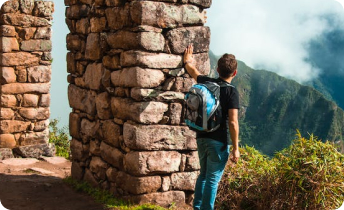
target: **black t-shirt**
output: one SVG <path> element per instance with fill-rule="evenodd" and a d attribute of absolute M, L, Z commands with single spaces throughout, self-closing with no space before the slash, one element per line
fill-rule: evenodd
<path fill-rule="evenodd" d="M 221 124 L 220 128 L 213 132 L 205 133 L 197 132 L 197 138 L 208 138 L 227 143 L 229 139 L 228 118 L 228 110 L 231 109 L 239 109 L 239 95 L 237 89 L 234 87 L 230 86 L 228 87 L 221 87 L 220 92 L 220 104 L 222 108 L 222 111 L 223 121 Z M 227 82 L 218 78 L 219 79 L 210 78 L 206 76 L 202 75 L 201 75 L 197 77 L 197 83 L 203 83 L 207 81 L 218 82 L 222 81 L 223 82 L 227 83 Z"/>

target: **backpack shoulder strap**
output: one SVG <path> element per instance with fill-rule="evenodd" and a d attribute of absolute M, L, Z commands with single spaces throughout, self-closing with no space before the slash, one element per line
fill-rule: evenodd
<path fill-rule="evenodd" d="M 221 81 L 217 82 L 220 87 L 231 87 L 235 88 L 235 86 L 231 84 L 220 80 Z"/>

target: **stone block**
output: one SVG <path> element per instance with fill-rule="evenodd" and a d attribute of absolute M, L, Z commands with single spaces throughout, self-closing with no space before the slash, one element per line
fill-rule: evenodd
<path fill-rule="evenodd" d="M 105 17 L 99 17 L 101 18 L 95 17 L 94 17 L 90 19 L 90 31 L 93 33 L 97 33 L 102 32 L 106 29 L 107 23 L 107 21 Z"/>
<path fill-rule="evenodd" d="M 76 32 L 81 34 L 85 34 L 85 35 L 89 34 L 90 30 L 90 23 L 88 18 L 85 18 L 81 19 L 77 21 L 76 22 Z"/>
<path fill-rule="evenodd" d="M 20 48 L 22 51 L 26 51 L 30 52 L 35 51 L 51 51 L 52 49 L 52 44 L 51 40 L 25 40 L 27 41 L 22 41 L 21 44 Z"/>
<path fill-rule="evenodd" d="M 9 148 L 11 149 L 15 147 L 16 146 L 16 142 L 15 138 L 13 134 L 0 134 L 0 148 Z"/>
<path fill-rule="evenodd" d="M 85 54 L 85 58 L 91 60 L 97 60 L 101 59 L 102 55 L 102 52 L 100 47 L 100 38 L 98 33 L 92 33 L 87 36 L 86 49 Z"/>
<path fill-rule="evenodd" d="M 5 25 L 19 26 L 22 27 L 41 27 L 50 26 L 52 25 L 51 21 L 48 20 L 44 18 L 39 17 L 35 17 L 30 15 L 21 14 L 17 13 L 10 13 L 6 14 L 3 14 L 1 17 L 0 22 Z"/>
<path fill-rule="evenodd" d="M 36 33 L 37 28 L 35 27 L 30 27 L 26 28 L 20 28 L 16 30 L 18 30 L 18 34 L 21 39 L 24 40 L 28 40 L 33 38 L 34 36 L 35 31 Z"/>
<path fill-rule="evenodd" d="M 50 109 L 49 107 L 45 107 L 43 108 L 20 108 L 19 110 L 19 114 L 24 118 L 30 120 L 44 120 L 49 119 L 50 115 Z"/>
<path fill-rule="evenodd" d="M 101 155 L 100 150 L 100 145 L 99 141 L 95 140 L 91 140 L 93 141 L 90 141 L 90 153 L 91 153 L 96 156 L 100 156 Z"/>
<path fill-rule="evenodd" d="M 194 58 L 197 62 L 195 65 L 195 66 L 199 71 L 201 74 L 205 75 L 209 75 L 210 71 L 210 63 L 209 54 L 207 53 L 199 53 L 201 54 L 196 54 L 195 53 Z"/>
<path fill-rule="evenodd" d="M 153 89 L 132 88 L 131 88 L 131 91 L 130 96 L 137 101 L 152 101 L 150 100 L 159 101 L 180 101 L 184 100 L 184 94 L 179 92 L 167 91 L 161 91 Z"/>
<path fill-rule="evenodd" d="M 70 145 L 73 162 L 75 160 L 83 162 L 89 157 L 89 145 L 85 145 L 81 142 L 73 138 L 72 139 Z"/>
<path fill-rule="evenodd" d="M 130 174 L 139 176 L 144 175 L 163 174 L 167 174 L 178 171 L 180 166 L 181 158 L 181 154 L 175 151 L 154 151 L 150 152 L 130 152 L 125 155 L 124 160 L 124 166 L 126 171 Z"/>
<path fill-rule="evenodd" d="M 37 159 L 43 156 L 51 157 L 55 155 L 55 146 L 51 144 L 37 144 L 39 145 L 20 146 L 13 149 L 13 152 L 18 155 L 24 158 L 37 158 Z"/>
<path fill-rule="evenodd" d="M 165 46 L 165 41 L 164 37 L 161 33 L 151 32 L 141 32 L 137 33 L 128 31 L 118 31 L 120 32 L 112 33 L 108 33 L 107 36 L 107 41 L 110 47 L 114 49 L 133 50 L 137 50 L 158 51 L 163 51 Z"/>
<path fill-rule="evenodd" d="M 98 182 L 95 178 L 93 174 L 90 170 L 86 168 L 85 170 L 85 174 L 84 175 L 83 180 L 91 185 L 92 187 L 97 188 L 99 187 L 99 183 Z"/>
<path fill-rule="evenodd" d="M 107 56 L 109 55 L 105 56 L 104 56 L 102 61 L 103 61 L 104 68 L 105 67 L 111 69 L 119 69 L 121 68 L 120 63 L 120 59 L 118 55 L 112 56 Z"/>
<path fill-rule="evenodd" d="M 184 25 L 198 25 L 204 23 L 204 15 L 197 6 L 191 5 L 184 5 L 180 6 L 172 4 L 167 4 L 162 2 L 144 1 L 136 1 L 131 4 L 131 12 L 130 10 L 131 17 L 134 23 L 138 25 L 146 25 L 163 28 L 175 28 Z"/>
<path fill-rule="evenodd" d="M 104 142 L 102 142 L 100 146 L 101 155 L 102 159 L 106 161 L 106 162 L 119 169 L 123 169 L 123 160 L 124 156 L 122 152 L 116 148 L 113 147 L 109 145 Z"/>
<path fill-rule="evenodd" d="M 46 66 L 40 65 L 42 66 L 38 66 L 27 68 L 28 80 L 28 82 L 37 83 L 45 83 L 50 82 L 51 78 L 51 66 Z"/>
<path fill-rule="evenodd" d="M 35 94 L 24 94 L 23 97 L 22 106 L 25 107 L 36 107 L 38 104 L 39 100 L 39 96 Z"/>
<path fill-rule="evenodd" d="M 89 167 L 90 167 L 90 171 L 94 173 L 100 180 L 105 180 L 106 178 L 106 172 L 108 165 L 107 163 L 103 161 L 100 157 L 93 156 Z"/>
<path fill-rule="evenodd" d="M 130 19 L 129 4 L 127 4 L 123 7 L 114 7 L 108 8 L 105 10 L 107 21 L 108 19 L 108 28 L 111 30 L 118 30 L 128 26 L 130 26 L 131 22 Z"/>
<path fill-rule="evenodd" d="M 49 17 L 51 17 L 54 11 L 54 3 L 51 1 L 35 1 L 35 5 L 32 13 L 33 13 L 34 16 Z"/>
<path fill-rule="evenodd" d="M 101 126 L 103 141 L 112 146 L 119 148 L 120 144 L 119 143 L 119 137 L 121 134 L 121 127 L 113 122 L 112 120 L 105 120 L 107 121 L 103 121 Z"/>
<path fill-rule="evenodd" d="M 185 202 L 185 193 L 182 191 L 170 191 L 166 192 L 158 192 L 133 196 L 128 197 L 129 200 L 134 203 L 142 204 L 151 203 L 168 208 L 169 207 L 173 204 L 173 205 L 184 204 Z"/>
<path fill-rule="evenodd" d="M 124 141 L 127 147 L 134 150 L 197 150 L 196 137 L 195 132 L 190 130 L 187 126 L 179 126 L 157 125 L 145 125 L 125 123 L 123 129 L 123 133 Z"/>
<path fill-rule="evenodd" d="M 47 129 L 42 132 L 35 132 L 25 133 L 21 134 L 19 139 L 18 141 L 20 146 L 34 145 L 41 144 L 47 144 L 49 140 L 49 129 Z"/>
<path fill-rule="evenodd" d="M 19 7 L 19 1 L 15 1 L 11 0 L 13 1 L 4 1 L 2 6 L 1 9 L 1 13 L 16 13 L 18 11 Z"/>
<path fill-rule="evenodd" d="M 83 17 L 87 17 L 90 11 L 90 7 L 88 5 L 82 4 L 80 5 L 71 5 L 71 6 L 66 8 L 66 17 L 70 19 L 81 19 Z"/>
<path fill-rule="evenodd" d="M 145 193 L 149 193 L 158 191 L 161 187 L 161 177 L 159 176 L 154 176 L 138 177 L 132 176 L 123 172 L 119 171 L 121 172 L 117 172 L 116 185 L 118 187 L 122 189 L 122 190 L 131 194 L 135 194 L 136 195 Z"/>
<path fill-rule="evenodd" d="M 31 14 L 34 7 L 34 0 L 19 0 L 20 4 L 19 3 L 19 8 L 21 11 L 22 12 L 27 14 Z"/>
<path fill-rule="evenodd" d="M 81 126 L 79 131 L 80 133 L 89 137 L 95 138 L 98 130 L 99 128 L 99 123 L 97 122 L 87 120 L 89 119 L 83 118 L 81 121 Z"/>
<path fill-rule="evenodd" d="M 52 29 L 49 27 L 41 27 L 37 28 L 37 30 L 34 36 L 35 39 L 46 39 L 50 40 L 52 36 Z"/>
<path fill-rule="evenodd" d="M 150 88 L 159 86 L 165 79 L 165 76 L 163 72 L 159 70 L 149 69 L 143 69 L 139 67 L 134 67 L 130 68 L 125 68 L 121 70 L 112 72 L 111 75 L 111 81 L 114 86 L 129 87 L 137 87 Z"/>
<path fill-rule="evenodd" d="M 37 84 L 33 83 L 10 83 L 12 84 L 8 84 L 2 85 L 2 94 L 16 94 L 35 93 L 49 93 L 50 87 L 50 83 L 41 83 Z"/>
<path fill-rule="evenodd" d="M 122 0 L 105 0 L 105 2 L 106 6 L 113 7 L 115 7 L 122 6 L 124 1 Z"/>
<path fill-rule="evenodd" d="M 34 124 L 34 128 L 33 130 L 37 132 L 40 131 L 42 131 L 48 128 L 49 126 L 49 119 L 41 121 L 39 121 L 35 122 Z"/>
<path fill-rule="evenodd" d="M 29 122 L 14 120 L 3 120 L 1 121 L 0 122 L 0 129 L 1 133 L 5 134 L 8 133 L 13 133 L 22 132 L 28 130 L 29 127 L 31 123 Z"/>
<path fill-rule="evenodd" d="M 201 7 L 206 8 L 210 8 L 211 4 L 212 4 L 212 0 L 189 0 L 189 4 L 190 3 L 201 6 Z"/>
<path fill-rule="evenodd" d="M 83 41 L 78 35 L 68 34 L 66 38 L 67 44 L 67 50 L 69 50 L 73 52 L 80 51 L 81 51 L 83 43 L 82 43 Z"/>
<path fill-rule="evenodd" d="M 9 37 L 14 37 L 16 35 L 16 31 L 14 26 L 6 25 L 1 25 L 0 28 L 0 36 Z M 2 8 L 6 7 L 5 6 L 5 4 L 3 4 Z"/>
<path fill-rule="evenodd" d="M 10 67 L 1 67 L 1 75 L 0 80 L 1 78 L 1 84 L 13 83 L 16 82 L 17 78 L 17 76 L 16 76 L 14 68 Z"/>
<path fill-rule="evenodd" d="M 72 163 L 71 170 L 71 174 L 72 178 L 80 181 L 83 180 L 84 172 L 84 167 L 81 166 L 78 162 L 74 161 Z"/>
<path fill-rule="evenodd" d="M 172 90 L 178 92 L 184 92 L 182 93 L 188 92 L 191 87 L 196 83 L 194 79 L 193 78 L 189 78 L 177 77 L 171 89 Z"/>
<path fill-rule="evenodd" d="M 92 91 L 88 91 L 84 89 L 79 88 L 76 86 L 71 84 L 68 88 L 68 95 L 69 103 L 70 107 L 80 110 L 94 116 L 96 112 L 96 102 L 95 104 L 96 98 L 96 93 Z"/>
<path fill-rule="evenodd" d="M 110 167 L 109 167 L 106 172 L 107 179 L 111 182 L 116 182 L 117 178 L 118 170 L 116 168 Z"/>
<path fill-rule="evenodd" d="M 0 120 L 10 120 L 14 119 L 15 113 L 11 108 L 1 108 L 0 111 Z"/>
<path fill-rule="evenodd" d="M 41 97 L 39 104 L 40 107 L 49 107 L 50 105 L 50 94 L 42 94 Z"/>
<path fill-rule="evenodd" d="M 162 185 L 161 189 L 164 193 L 165 192 L 170 190 L 171 180 L 170 176 L 163 176 L 162 179 Z"/>
<path fill-rule="evenodd" d="M 78 114 L 74 113 L 70 113 L 69 116 L 69 132 L 72 137 L 75 138 L 79 139 L 80 137 L 80 132 L 79 132 L 80 130 L 81 120 Z"/>
<path fill-rule="evenodd" d="M 188 153 L 190 154 L 186 154 L 186 158 L 185 167 L 184 166 L 186 172 L 187 171 L 195 171 L 200 169 L 200 167 L 198 153 L 198 152 L 196 151 L 192 152 Z"/>
<path fill-rule="evenodd" d="M 8 159 L 10 158 L 14 158 L 14 156 L 12 152 L 12 149 L 8 148 L 0 148 L 0 160 Z"/>
<path fill-rule="evenodd" d="M 0 59 L 0 65 L 5 66 L 25 66 L 38 65 L 39 63 L 40 58 L 35 55 L 32 54 L 27 52 L 18 52 L 14 53 L 3 53 L 2 55 L 2 59 Z"/>
<path fill-rule="evenodd" d="M 1 37 L 0 45 L 0 49 L 2 53 L 7 52 L 18 51 L 19 49 L 19 44 L 16 38 L 12 37 Z"/>
<path fill-rule="evenodd" d="M 102 63 L 92 63 L 87 66 L 84 76 L 86 87 L 87 87 L 94 90 L 99 90 L 101 85 L 101 81 L 104 70 Z"/>
<path fill-rule="evenodd" d="M 171 183 L 172 189 L 176 190 L 193 191 L 194 191 L 196 182 L 199 172 L 197 171 L 193 172 L 189 172 L 173 173 L 171 176 Z"/>
<path fill-rule="evenodd" d="M 111 110 L 111 100 L 110 96 L 107 92 L 103 92 L 103 93 L 97 95 L 96 99 L 96 103 L 97 115 L 100 119 L 112 119 L 113 117 Z"/>
<path fill-rule="evenodd" d="M 126 51 L 121 54 L 121 66 L 125 67 L 132 66 L 138 66 L 142 67 L 158 69 L 169 68 L 177 68 L 182 67 L 182 56 L 175 55 L 162 53 L 151 53 L 139 51 Z"/>
<path fill-rule="evenodd" d="M 112 112 L 115 118 L 126 120 L 131 120 L 135 121 L 139 123 L 148 124 L 157 123 L 162 120 L 164 114 L 168 109 L 168 105 L 164 103 L 158 102 L 136 102 L 131 99 L 125 98 L 120 98 L 114 97 L 111 101 Z"/>
<path fill-rule="evenodd" d="M 16 107 L 17 105 L 17 100 L 15 96 L 13 95 L 1 95 L 1 107 Z"/>
<path fill-rule="evenodd" d="M 168 115 L 169 119 L 169 123 L 173 125 L 179 125 L 181 123 L 182 117 L 182 108 L 183 110 L 182 104 L 178 103 L 173 103 L 169 104 L 169 111 Z"/>
<path fill-rule="evenodd" d="M 196 27 L 190 27 L 173 29 L 168 32 L 166 36 L 171 50 L 173 54 L 183 54 L 186 48 L 189 44 L 192 44 L 194 48 L 194 53 L 208 52 L 209 50 L 210 38 L 210 31 L 209 27 L 204 27 L 198 26 Z"/>

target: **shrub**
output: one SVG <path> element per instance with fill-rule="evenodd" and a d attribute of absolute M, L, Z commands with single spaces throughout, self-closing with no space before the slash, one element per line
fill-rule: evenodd
<path fill-rule="evenodd" d="M 51 119 L 49 126 L 50 130 L 49 137 L 49 143 L 53 143 L 55 145 L 56 151 L 56 156 L 59 156 L 64 157 L 68 159 L 70 154 L 70 146 L 69 135 L 67 129 L 67 127 L 64 127 L 61 129 L 57 127 L 59 120 L 55 119 L 53 119 L 52 121 Z"/>
<path fill-rule="evenodd" d="M 291 146 L 275 154 L 274 158 L 269 158 L 261 154 L 253 148 L 249 147 L 241 148 L 241 159 L 236 165 L 230 164 L 226 167 L 224 176 L 219 185 L 218 196 L 216 205 L 218 209 L 242 209 L 246 210 L 250 209 L 261 210 L 269 209 L 273 210 L 296 209 L 335 209 L 339 207 L 344 200 L 344 155 L 338 152 L 332 143 L 319 141 L 311 134 L 309 139 L 303 138 L 298 132 L 297 137 Z"/>

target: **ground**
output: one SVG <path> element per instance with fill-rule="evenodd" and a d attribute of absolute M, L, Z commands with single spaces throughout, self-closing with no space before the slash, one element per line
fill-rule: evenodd
<path fill-rule="evenodd" d="M 70 171 L 71 163 L 63 158 L 54 157 L 52 158 L 45 158 L 45 160 L 29 159 L 9 159 L 0 161 L 0 201 L 5 208 L 11 210 L 103 210 L 105 209 L 102 204 L 97 203 L 90 197 L 84 194 L 77 192 L 63 182 L 63 178 L 64 178 L 70 175 Z M 4 209 L 0 206 L 0 210 Z"/>

